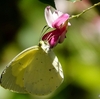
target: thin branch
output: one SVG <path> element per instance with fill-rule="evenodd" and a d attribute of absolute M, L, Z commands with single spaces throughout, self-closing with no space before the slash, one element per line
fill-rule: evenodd
<path fill-rule="evenodd" d="M 72 15 L 69 19 L 70 20 L 71 19 L 80 17 L 81 15 L 93 8 L 100 5 L 100 2 L 97 3 L 90 7 L 85 10 L 84 10 L 80 13 L 76 15 Z"/>

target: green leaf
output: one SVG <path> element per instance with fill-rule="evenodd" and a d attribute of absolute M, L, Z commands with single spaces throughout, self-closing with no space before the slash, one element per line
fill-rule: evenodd
<path fill-rule="evenodd" d="M 55 5 L 55 0 L 39 0 L 40 2 L 50 5 L 55 8 L 56 8 Z M 66 0 L 67 1 L 75 2 L 78 1 L 83 1 L 81 0 Z M 66 1 L 64 0 L 62 0 L 62 1 Z"/>
<path fill-rule="evenodd" d="M 74 2 L 81 1 L 83 0 L 65 0 L 68 1 Z"/>
<path fill-rule="evenodd" d="M 40 2 L 50 5 L 55 8 L 56 8 L 55 5 L 55 4 L 54 0 L 39 0 Z"/>

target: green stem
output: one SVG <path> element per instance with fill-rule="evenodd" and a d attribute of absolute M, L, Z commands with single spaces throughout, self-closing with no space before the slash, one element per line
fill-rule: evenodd
<path fill-rule="evenodd" d="M 80 16 L 89 10 L 99 5 L 100 5 L 100 2 L 97 3 L 90 7 L 85 10 L 84 10 L 80 13 L 76 15 L 72 15 L 69 19 L 70 20 L 71 19 L 80 17 Z"/>

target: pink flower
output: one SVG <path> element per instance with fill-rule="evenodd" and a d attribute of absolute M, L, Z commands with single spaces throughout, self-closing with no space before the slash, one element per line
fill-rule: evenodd
<path fill-rule="evenodd" d="M 69 14 L 65 13 L 65 14 L 57 10 L 56 10 L 52 13 L 50 9 L 50 6 L 47 6 L 45 9 L 45 18 L 49 27 L 54 28 L 56 29 L 45 34 L 42 38 L 42 40 L 48 41 L 50 45 L 51 49 L 52 48 L 58 44 L 58 43 L 62 43 L 64 40 L 65 39 L 68 26 L 70 26 L 70 23 L 68 22 L 69 16 Z"/>

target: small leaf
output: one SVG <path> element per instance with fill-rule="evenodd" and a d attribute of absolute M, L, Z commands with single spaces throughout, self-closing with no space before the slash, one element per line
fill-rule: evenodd
<path fill-rule="evenodd" d="M 50 5 L 55 8 L 56 8 L 55 5 L 55 0 L 39 0 L 40 2 Z M 83 0 L 61 0 L 64 1 L 69 1 L 74 2 L 81 1 Z"/>
<path fill-rule="evenodd" d="M 81 1 L 83 0 L 65 0 L 68 1 L 74 2 Z"/>
<path fill-rule="evenodd" d="M 55 5 L 55 4 L 54 0 L 39 0 L 40 2 L 51 5 L 52 7 L 56 8 Z"/>

